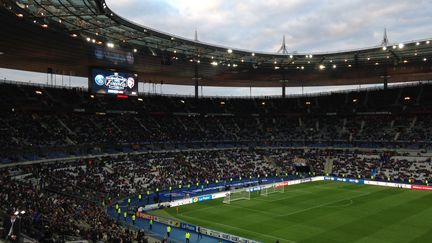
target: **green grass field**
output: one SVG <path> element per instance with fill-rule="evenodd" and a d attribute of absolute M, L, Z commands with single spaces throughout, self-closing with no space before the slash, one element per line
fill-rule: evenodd
<path fill-rule="evenodd" d="M 379 242 L 432 242 L 432 192 L 417 191 L 335 182 L 315 182 L 285 187 L 285 192 L 271 194 L 267 197 L 251 195 L 251 200 L 242 200 L 233 202 L 228 205 L 222 203 L 222 199 L 187 205 L 179 208 L 179 215 L 174 208 L 170 208 L 152 212 L 158 215 L 177 219 L 186 222 L 264 242 L 317 242 L 362 242 L 366 243 Z"/>

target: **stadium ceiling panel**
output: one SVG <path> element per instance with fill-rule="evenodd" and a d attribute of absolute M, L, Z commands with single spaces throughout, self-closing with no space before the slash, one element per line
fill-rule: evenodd
<path fill-rule="evenodd" d="M 103 0 L 0 0 L 2 7 L 0 28 L 11 37 L 0 41 L 0 51 L 6 53 L 0 56 L 0 66 L 35 71 L 45 71 L 49 68 L 62 72 L 67 72 L 86 77 L 90 66 L 103 66 L 124 68 L 139 73 L 145 82 L 161 82 L 175 84 L 192 84 L 196 66 L 198 67 L 201 85 L 230 86 L 261 86 L 265 87 L 280 86 L 283 81 L 288 86 L 299 86 L 379 83 L 385 77 L 391 82 L 426 80 L 432 79 L 432 44 L 430 40 L 421 40 L 412 42 L 381 45 L 369 48 L 329 53 L 264 53 L 230 48 L 182 38 L 133 23 L 114 13 Z"/>

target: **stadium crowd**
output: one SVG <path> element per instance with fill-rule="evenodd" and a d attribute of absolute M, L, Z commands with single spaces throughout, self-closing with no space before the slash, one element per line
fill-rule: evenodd
<path fill-rule="evenodd" d="M 432 94 L 432 85 L 427 85 L 390 89 L 386 91 L 363 91 L 325 96 L 278 99 L 263 98 L 251 99 L 239 99 L 205 98 L 197 100 L 189 98 L 156 96 L 141 97 L 140 101 L 133 97 L 126 99 L 118 99 L 111 97 L 95 96 L 81 90 L 46 88 L 22 85 L 0 84 L 0 121 L 3 125 L 0 129 L 0 153 L 2 163 L 105 152 L 107 153 L 151 150 L 169 148 L 227 147 L 248 144 L 255 146 L 317 146 L 387 148 L 408 148 L 419 149 L 430 148 L 432 130 L 428 124 L 432 113 L 432 104 L 427 97 Z"/>
<path fill-rule="evenodd" d="M 48 163 L 20 164 L 0 169 L 0 211 L 10 213 L 17 209 L 27 211 L 22 220 L 25 232 L 42 241 L 62 242 L 66 239 L 83 239 L 108 242 L 145 242 L 144 232 L 128 229 L 106 215 L 105 208 L 115 198 L 151 191 L 162 190 L 179 185 L 193 185 L 197 183 L 223 181 L 231 178 L 279 176 L 286 174 L 326 175 L 421 183 L 428 183 L 432 171 L 430 154 L 410 154 L 395 152 L 398 148 L 429 149 L 432 143 L 430 122 L 432 111 L 432 104 L 428 95 L 432 95 L 432 85 L 377 91 L 358 92 L 319 97 L 305 97 L 285 99 L 234 99 L 210 98 L 197 100 L 188 98 L 156 96 L 118 100 L 114 98 L 94 96 L 82 90 L 45 88 L 21 85 L 2 84 L 0 91 L 0 123 L 0 162 L 4 164 L 38 159 L 61 158 Z M 159 197 L 147 199 L 146 203 L 157 202 Z"/>
<path fill-rule="evenodd" d="M 1 179 L 0 198 L 2 211 L 7 212 L 15 208 L 26 210 L 25 225 L 31 225 L 31 235 L 37 239 L 61 242 L 67 238 L 76 237 L 94 241 L 115 242 L 130 242 L 139 238 L 141 243 L 145 239 L 143 233 L 121 227 L 121 221 L 117 222 L 106 215 L 104 207 L 117 197 L 126 197 L 133 194 L 166 189 L 170 186 L 193 184 L 198 182 L 204 185 L 204 181 L 225 180 L 242 176 L 263 177 L 297 173 L 298 169 L 306 167 L 316 175 L 332 174 L 331 175 L 355 178 L 371 178 L 383 180 L 392 180 L 408 182 L 408 178 L 421 183 L 429 178 L 432 171 L 430 158 L 389 152 L 323 149 L 227 149 L 222 150 L 186 151 L 137 154 L 76 160 L 45 164 L 24 165 L 1 170 Z"/>

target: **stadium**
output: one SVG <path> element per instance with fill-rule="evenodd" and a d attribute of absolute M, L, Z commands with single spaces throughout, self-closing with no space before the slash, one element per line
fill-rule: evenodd
<path fill-rule="evenodd" d="M 262 243 L 275 242 L 296 243 L 309 242 L 429 242 L 432 237 L 432 127 L 429 122 L 432 118 L 432 37 L 393 43 L 380 29 L 380 41 L 371 47 L 359 46 L 348 51 L 291 52 L 284 35 L 278 52 L 247 50 L 201 41 L 196 30 L 194 40 L 138 24 L 116 13 L 105 0 L 0 0 L 0 77 L 7 72 L 26 77 L 22 80 L 0 79 L 0 215 L 0 242 L 224 242 Z M 339 91 L 304 93 L 304 88 L 350 87 Z M 162 88 L 167 87 L 187 87 L 189 94 L 163 93 Z M 204 94 L 211 87 L 221 88 L 222 95 L 209 96 Z M 252 90 L 272 89 L 272 95 L 252 95 Z M 223 96 L 243 87 L 247 95 Z M 44 82 L 34 81 L 39 74 Z M 291 93 L 297 87 L 302 93 Z M 85 86 L 77 85 L 83 79 Z"/>

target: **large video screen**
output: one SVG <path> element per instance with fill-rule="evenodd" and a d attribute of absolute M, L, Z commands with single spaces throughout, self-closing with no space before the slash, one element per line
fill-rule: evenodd
<path fill-rule="evenodd" d="M 98 68 L 93 68 L 90 70 L 91 74 L 89 78 L 89 86 L 92 93 L 99 94 L 123 95 L 132 96 L 138 96 L 138 76 L 132 73 L 121 71 L 114 71 L 106 69 Z"/>

